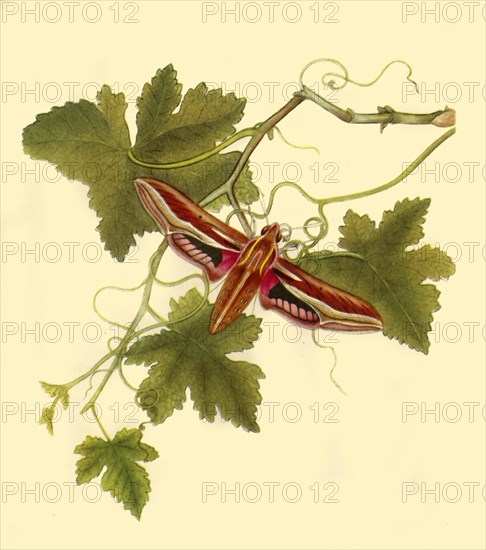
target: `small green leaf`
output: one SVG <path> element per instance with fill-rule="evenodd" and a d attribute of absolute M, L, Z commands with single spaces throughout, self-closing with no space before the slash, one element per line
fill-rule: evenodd
<path fill-rule="evenodd" d="M 60 401 L 64 409 L 67 409 L 69 402 L 69 397 L 68 388 L 64 385 L 59 385 L 49 384 L 45 382 L 41 381 L 40 383 L 42 387 L 46 392 L 50 396 Z"/>
<path fill-rule="evenodd" d="M 384 334 L 426 354 L 430 345 L 428 337 L 434 312 L 441 308 L 438 299 L 440 293 L 433 284 L 423 284 L 427 278 L 436 281 L 450 277 L 455 271 L 455 265 L 445 251 L 426 245 L 410 249 L 410 245 L 417 245 L 423 236 L 422 228 L 430 201 L 417 198 L 413 200 L 407 199 L 397 203 L 392 211 L 386 211 L 378 228 L 367 215 L 360 216 L 350 209 L 344 217 L 345 225 L 339 228 L 343 236 L 338 245 L 348 252 L 321 252 L 310 254 L 300 262 L 301 267 L 333 285 L 353 293 L 371 302 L 384 318 Z"/>
<path fill-rule="evenodd" d="M 77 461 L 77 481 L 78 485 L 89 482 L 100 475 L 105 468 L 101 481 L 102 490 L 109 491 L 116 501 L 124 503 L 124 508 L 130 511 L 136 518 L 140 519 L 142 511 L 149 498 L 150 489 L 150 482 L 146 469 L 137 463 L 140 461 L 147 462 L 155 460 L 159 455 L 154 448 L 141 442 L 142 432 L 137 429 L 128 430 L 125 428 L 117 433 L 113 439 L 109 441 L 96 437 L 88 436 L 82 444 L 76 446 L 74 452 L 85 457 Z"/>
<path fill-rule="evenodd" d="M 41 381 L 40 383 L 45 392 L 54 399 L 53 403 L 49 406 L 44 407 L 42 411 L 39 423 L 41 424 L 45 424 L 50 435 L 53 435 L 53 423 L 57 402 L 60 402 L 65 411 L 68 407 L 70 402 L 69 397 L 68 388 L 64 385 L 57 385 L 51 384 Z"/>
<path fill-rule="evenodd" d="M 50 405 L 52 406 L 46 407 L 44 407 L 42 411 L 39 423 L 41 424 L 45 424 L 47 428 L 49 434 L 52 435 L 54 434 L 53 427 L 53 422 L 55 410 L 55 406 Z"/>
<path fill-rule="evenodd" d="M 137 398 L 154 424 L 161 424 L 177 409 L 181 409 L 186 399 L 186 388 L 190 388 L 195 410 L 199 411 L 200 418 L 213 422 L 218 411 L 224 420 L 230 420 L 236 427 L 240 426 L 249 431 L 258 432 L 259 428 L 256 419 L 257 407 L 261 402 L 258 379 L 265 377 L 259 366 L 243 361 L 233 361 L 226 357 L 228 353 L 250 349 L 259 336 L 261 321 L 253 316 L 240 315 L 234 323 L 219 333 L 211 335 L 208 330 L 212 307 L 207 301 L 196 314 L 189 316 L 198 306 L 203 298 L 196 289 L 192 289 L 178 301 L 171 300 L 172 312 L 168 315 L 173 327 L 158 334 L 144 337 L 127 351 L 127 363 L 150 365 L 149 376 L 141 383 Z"/>

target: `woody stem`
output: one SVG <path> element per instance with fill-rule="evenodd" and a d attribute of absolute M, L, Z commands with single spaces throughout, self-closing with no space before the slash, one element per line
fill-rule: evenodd
<path fill-rule="evenodd" d="M 204 207 L 225 193 L 229 198 L 232 205 L 235 209 L 239 209 L 240 207 L 234 193 L 234 186 L 251 155 L 256 148 L 267 133 L 272 129 L 286 116 L 301 103 L 306 99 L 304 97 L 294 96 L 291 100 L 278 111 L 257 127 L 255 133 L 245 147 L 237 163 L 230 176 L 224 184 L 206 196 L 199 204 Z M 251 228 L 244 214 L 240 210 L 237 215 L 246 233 L 251 236 Z"/>
<path fill-rule="evenodd" d="M 251 228 L 234 194 L 234 186 L 250 157 L 265 135 L 271 130 L 286 116 L 301 103 L 305 100 L 312 101 L 346 123 L 371 124 L 380 124 L 381 132 L 389 124 L 430 124 L 441 127 L 447 127 L 455 125 L 455 111 L 447 108 L 442 111 L 421 114 L 396 112 L 390 107 L 380 108 L 378 113 L 355 113 L 350 109 L 345 110 L 326 100 L 305 86 L 300 90 L 283 107 L 254 129 L 254 133 L 244 149 L 237 163 L 230 176 L 225 183 L 206 196 L 199 204 L 204 207 L 226 193 L 242 226 L 247 234 L 251 236 Z M 454 132 L 446 133 L 445 139 Z"/>

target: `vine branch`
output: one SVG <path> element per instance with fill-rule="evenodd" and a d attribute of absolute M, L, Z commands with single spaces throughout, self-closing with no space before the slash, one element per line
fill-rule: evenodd
<path fill-rule="evenodd" d="M 87 410 L 95 408 L 96 401 L 111 377 L 120 365 L 127 347 L 133 335 L 137 330 L 138 325 L 147 312 L 153 285 L 155 281 L 157 270 L 163 255 L 168 245 L 166 240 L 164 239 L 152 257 L 149 263 L 150 267 L 149 273 L 145 285 L 142 300 L 138 310 L 126 333 L 114 351 L 115 356 L 113 361 L 106 373 L 102 381 L 95 392 L 87 403 L 80 412 L 84 414 Z"/>
<path fill-rule="evenodd" d="M 443 110 L 436 111 L 431 113 L 407 113 L 395 111 L 391 106 L 377 107 L 377 113 L 356 113 L 349 108 L 345 110 L 330 102 L 304 85 L 302 89 L 296 93 L 296 95 L 312 101 L 344 122 L 352 124 L 380 124 L 380 130 L 383 131 L 388 124 L 405 124 L 422 125 L 431 124 L 440 127 L 450 127 L 455 125 L 455 111 L 447 107 Z"/>
<path fill-rule="evenodd" d="M 203 207 L 209 204 L 225 193 L 228 197 L 234 210 L 241 210 L 240 206 L 234 194 L 234 186 L 251 155 L 256 148 L 267 133 L 275 127 L 278 122 L 279 122 L 299 105 L 304 101 L 305 97 L 294 96 L 288 103 L 257 127 L 254 134 L 245 147 L 232 173 L 225 183 L 209 194 L 199 203 Z M 237 212 L 237 215 L 246 233 L 251 236 L 251 228 L 246 218 L 242 212 Z"/>

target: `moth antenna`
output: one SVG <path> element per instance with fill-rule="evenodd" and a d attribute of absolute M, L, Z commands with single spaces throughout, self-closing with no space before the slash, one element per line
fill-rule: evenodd
<path fill-rule="evenodd" d="M 284 257 L 290 261 L 298 259 L 300 255 L 304 246 L 304 242 L 297 240 L 293 240 L 286 242 L 284 246 L 280 250 Z M 295 257 L 290 257 L 288 253 L 295 252 Z"/>
<path fill-rule="evenodd" d="M 296 226 L 291 226 L 286 223 L 281 223 L 280 228 L 282 235 L 282 240 L 290 245 L 290 246 L 285 245 L 286 249 L 295 248 L 297 241 L 293 241 L 289 242 L 291 238 L 293 230 L 305 229 L 306 235 L 310 237 L 305 241 L 298 241 L 305 245 L 306 243 L 313 242 L 320 237 L 319 236 L 313 237 L 307 232 L 308 228 L 313 227 L 320 227 L 322 232 L 323 220 L 316 221 L 318 218 L 311 218 L 311 223 L 306 223 L 306 225 Z"/>
<path fill-rule="evenodd" d="M 289 227 L 290 230 L 299 229 L 303 229 L 311 227 L 318 227 L 322 226 L 322 222 L 312 222 L 312 223 L 305 225 L 299 226 L 295 226 Z M 283 225 L 282 223 L 281 225 Z M 286 223 L 285 225 L 287 225 Z"/>
<path fill-rule="evenodd" d="M 292 235 L 292 228 L 289 224 L 285 223 L 281 223 L 280 226 L 280 230 L 282 237 L 282 242 L 286 243 L 289 242 Z"/>

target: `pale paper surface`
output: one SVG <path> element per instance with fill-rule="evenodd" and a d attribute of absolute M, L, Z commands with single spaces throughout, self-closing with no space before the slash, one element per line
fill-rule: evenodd
<path fill-rule="evenodd" d="M 66 7 L 58 23 L 23 21 L 19 12 L 2 25 L 2 80 L 11 84 L 2 100 L 2 166 L 20 172 L 2 177 L 2 239 L 19 249 L 3 259 L 2 320 L 20 328 L 3 347 L 2 490 L 2 547 L 11 549 L 64 548 L 190 548 L 475 549 L 484 547 L 484 257 L 484 20 L 477 5 L 470 23 L 468 3 L 458 3 L 421 23 L 422 3 L 410 4 L 408 22 L 402 22 L 402 2 L 340 2 L 336 14 L 330 4 L 300 2 L 301 16 L 294 24 L 284 20 L 297 18 L 294 3 L 276 4 L 273 24 L 265 7 L 258 22 L 254 5 L 239 2 L 240 24 L 229 13 L 224 23 L 220 3 L 205 8 L 219 11 L 203 22 L 201 2 L 120 2 L 120 19 L 138 5 L 137 23 L 115 23 L 111 2 L 97 2 L 102 15 L 100 22 L 89 24 L 76 12 L 72 24 Z M 249 434 L 228 425 L 200 423 L 189 402 L 162 426 L 145 431 L 145 440 L 160 450 L 161 458 L 148 465 L 153 491 L 139 523 L 108 496 L 72 486 L 76 458 L 72 450 L 87 434 L 100 435 L 97 427 L 81 419 L 78 406 L 55 425 L 55 438 L 36 424 L 36 409 L 49 402 L 36 381 L 66 382 L 85 370 L 104 352 L 110 328 L 97 319 L 90 306 L 94 291 L 106 284 L 133 286 L 146 275 L 146 262 L 160 240 L 155 234 L 144 237 L 130 264 L 118 265 L 106 253 L 94 263 L 85 260 L 100 251 L 94 211 L 88 210 L 84 185 L 55 178 L 54 170 L 39 162 L 40 177 L 20 173 L 37 165 L 22 153 L 21 130 L 39 114 L 70 99 L 93 98 L 96 86 L 118 83 L 132 99 L 127 113 L 133 140 L 136 96 L 158 68 L 173 63 L 186 90 L 203 80 L 251 96 L 241 128 L 262 120 L 286 102 L 303 65 L 321 55 L 340 59 L 357 81 L 371 80 L 388 61 L 401 57 L 413 65 L 417 83 L 439 93 L 401 98 L 404 67 L 394 66 L 373 89 L 348 86 L 338 104 L 364 113 L 386 103 L 402 111 L 432 112 L 448 105 L 458 110 L 458 132 L 426 162 L 429 171 L 437 164 L 439 175 L 421 172 L 387 193 L 329 209 L 332 243 L 348 206 L 377 220 L 402 197 L 432 197 L 432 204 L 425 227 L 427 243 L 444 245 L 457 260 L 457 274 L 447 283 L 440 283 L 442 308 L 435 317 L 437 331 L 428 357 L 379 335 L 338 336 L 336 377 L 348 394 L 344 398 L 329 381 L 332 353 L 314 346 L 308 333 L 292 344 L 295 334 L 275 314 L 265 313 L 262 339 L 245 357 L 261 365 L 267 376 L 261 386 L 263 401 L 260 435 Z M 280 126 L 291 142 L 319 147 L 322 155 L 290 148 L 278 139 L 263 142 L 252 159 L 261 164 L 261 188 L 295 175 L 288 161 L 301 165 L 301 185 L 321 196 L 362 189 L 388 181 L 445 130 L 433 127 L 388 127 L 381 136 L 376 126 L 347 126 L 309 102 L 296 110 Z M 145 416 L 128 405 L 131 397 L 115 379 L 102 398 L 103 418 L 109 430 L 136 426 Z M 280 195 L 272 219 L 298 225 L 315 211 L 290 190 Z M 140 296 L 107 294 L 100 304 L 110 317 L 126 322 L 132 318 Z M 162 262 L 162 276 L 167 280 L 192 271 L 173 254 Z M 329 161 L 338 165 L 337 182 L 315 182 L 311 165 L 319 163 L 321 179 L 330 174 Z M 319 484 L 321 500 L 337 486 L 336 503 L 314 503 L 314 484 Z M 31 328 L 40 322 L 40 343 L 27 333 L 22 343 L 21 327 Z M 429 414 L 422 423 L 420 411 L 439 402 L 439 417 Z M 98 343 L 84 341 L 81 328 L 96 340 L 95 322 L 104 333 Z M 20 253 L 40 242 L 40 261 Z M 316 6 L 336 23 L 314 23 Z M 38 85 L 41 94 L 22 97 L 21 91 Z M 218 491 L 203 502 L 203 484 Z M 425 492 L 439 482 L 438 502 Z M 76 403 L 83 399 L 85 385 L 71 396 Z M 170 294 L 158 291 L 162 311 Z M 78 243 L 71 263 L 67 242 Z M 402 421 L 404 402 L 413 413 Z M 269 178 L 270 162 L 276 163 L 273 183 Z M 232 493 L 221 494 L 238 486 L 239 504 Z M 67 323 L 73 323 L 74 339 L 71 343 Z M 271 343 L 271 322 L 278 323 Z M 404 482 L 411 494 L 403 498 Z M 55 6 L 47 17 L 55 20 Z"/>

